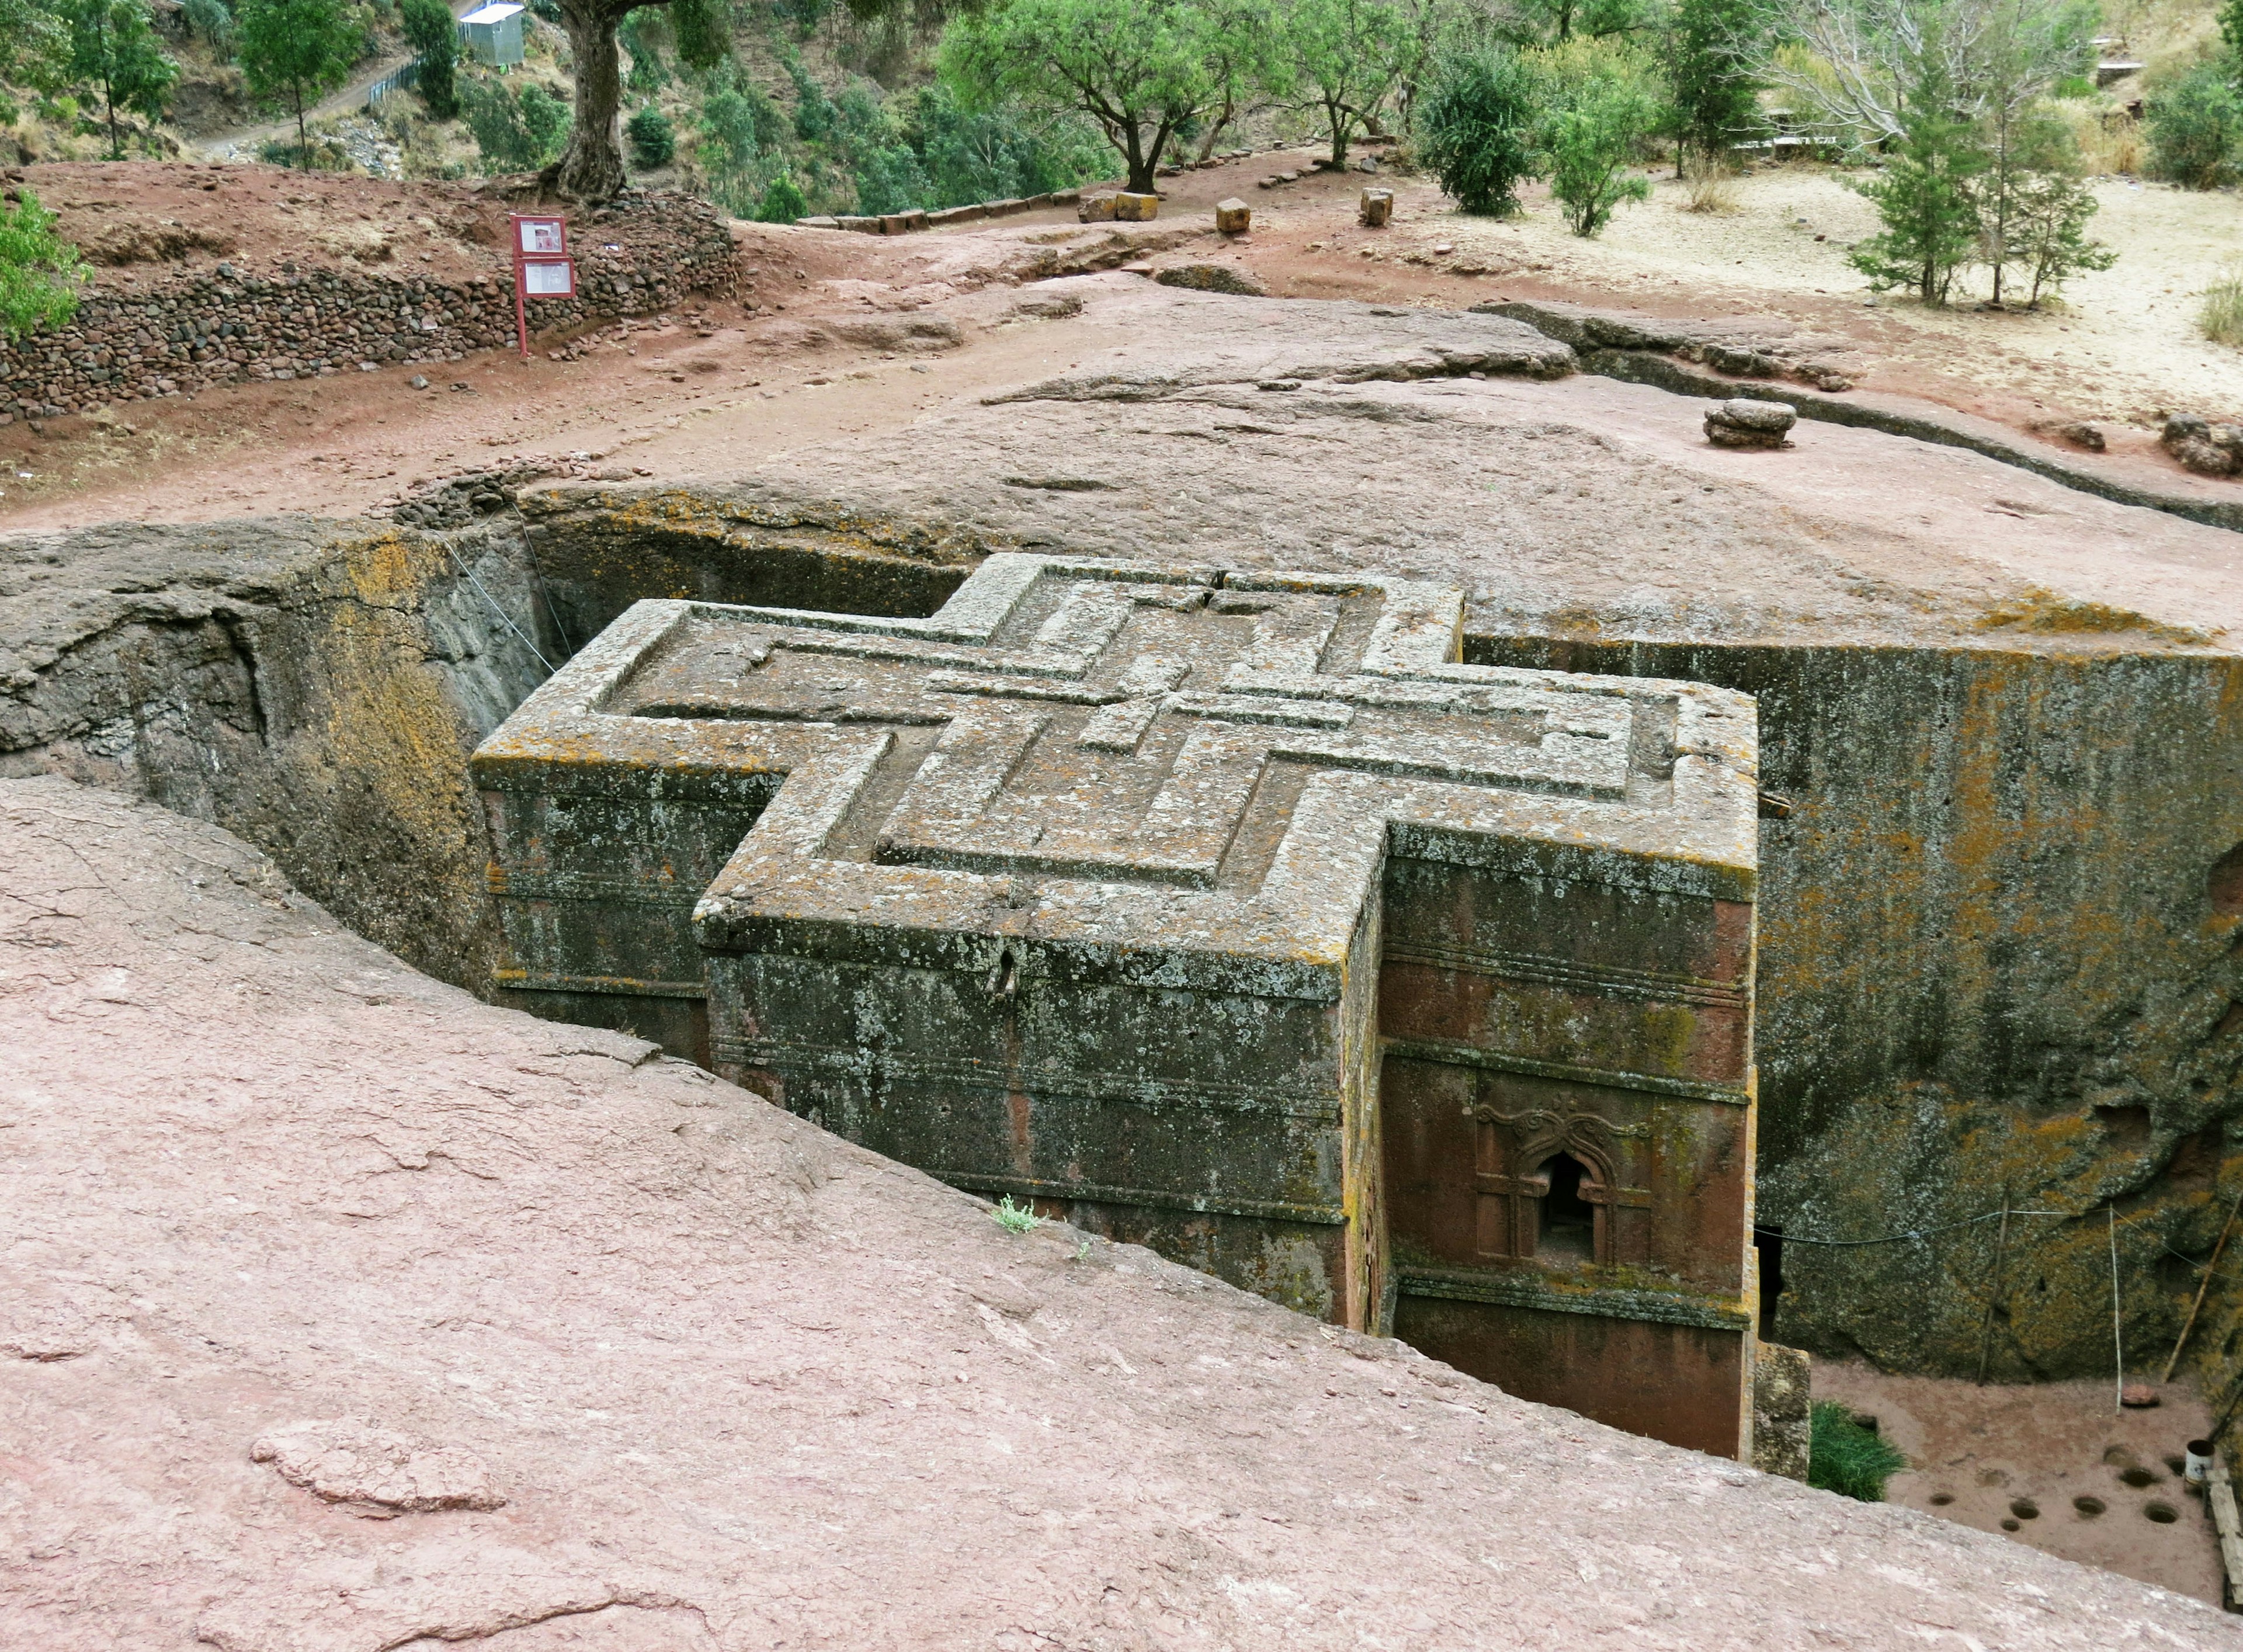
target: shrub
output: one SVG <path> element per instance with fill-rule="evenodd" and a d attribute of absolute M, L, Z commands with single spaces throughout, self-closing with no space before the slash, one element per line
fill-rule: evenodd
<path fill-rule="evenodd" d="M 755 214 L 756 220 L 769 223 L 791 223 L 807 213 L 807 202 L 801 191 L 788 176 L 781 175 L 769 185 Z"/>
<path fill-rule="evenodd" d="M 1846 1406 L 1822 1400 L 1811 1406 L 1809 1485 L 1866 1502 L 1883 1501 L 1885 1484 L 1892 1474 L 1907 1467 L 1907 1458 L 1880 1435 L 1857 1426 Z"/>
<path fill-rule="evenodd" d="M 75 315 L 78 290 L 87 273 L 75 246 L 61 240 L 51 233 L 56 215 L 44 208 L 30 188 L 23 188 L 15 205 L 0 200 L 0 332 L 13 339 L 39 326 L 60 327 Z"/>
<path fill-rule="evenodd" d="M 1599 78 L 1586 84 L 1570 104 L 1550 118 L 1546 141 L 1553 194 L 1562 205 L 1570 227 L 1577 236 L 1589 237 L 1599 233 L 1620 203 L 1647 198 L 1649 181 L 1640 173 L 1627 170 L 1657 116 L 1651 99 L 1639 88 L 1616 78 Z"/>
<path fill-rule="evenodd" d="M 1701 162 L 1692 166 L 1687 173 L 1688 193 L 1682 210 L 1701 214 L 1729 215 L 1741 211 L 1734 175 L 1720 165 Z"/>
<path fill-rule="evenodd" d="M 2218 65 L 2208 64 L 2197 68 L 2150 102 L 2145 118 L 2156 174 L 2194 189 L 2212 189 L 2233 180 L 2243 160 L 2243 102 Z"/>
<path fill-rule="evenodd" d="M 650 104 L 635 111 L 626 124 L 625 130 L 635 165 L 645 171 L 668 165 L 676 157 L 676 134 L 671 120 L 658 109 Z"/>
<path fill-rule="evenodd" d="M 1519 211 L 1517 187 L 1539 172 L 1533 134 L 1537 92 L 1532 75 L 1516 56 L 1505 51 L 1454 58 L 1444 66 L 1418 117 L 1419 157 L 1466 213 L 1506 218 Z"/>
<path fill-rule="evenodd" d="M 2230 265 L 2206 290 L 2199 317 L 2199 330 L 2208 341 L 2230 346 L 2243 347 L 2243 262 Z"/>

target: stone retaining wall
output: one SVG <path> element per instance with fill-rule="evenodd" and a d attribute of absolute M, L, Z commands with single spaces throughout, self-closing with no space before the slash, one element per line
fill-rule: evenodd
<path fill-rule="evenodd" d="M 260 270 L 246 260 L 168 274 L 127 290 L 118 272 L 97 269 L 71 325 L 0 345 L 0 420 L 42 416 L 254 381 L 320 376 L 387 363 L 457 361 L 468 350 L 510 344 L 515 323 L 509 259 L 502 244 L 472 249 L 488 269 L 462 280 L 341 265 L 313 268 L 283 260 Z M 530 312 L 537 332 L 569 328 L 596 318 L 656 313 L 693 293 L 728 287 L 737 269 L 727 219 L 705 201 L 667 192 L 629 195 L 576 223 L 579 297 L 537 301 Z"/>

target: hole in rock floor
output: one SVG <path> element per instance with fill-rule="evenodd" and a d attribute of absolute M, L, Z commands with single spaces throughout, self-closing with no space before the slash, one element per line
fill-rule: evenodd
<path fill-rule="evenodd" d="M 1889 1481 L 1886 1500 L 2009 1537 L 2063 1559 L 2103 1568 L 2217 1605 L 2222 1581 L 2214 1530 L 2204 1497 L 2185 1486 L 2179 1473 L 2183 1444 L 2205 1433 L 2212 1420 L 2202 1399 L 2179 1382 L 2164 1386 L 2157 1408 L 2119 1411 L 2110 1379 L 1979 1387 L 1968 1379 L 1886 1375 L 1860 1363 L 1816 1359 L 1813 1375 L 1815 1395 L 1877 1418 L 1879 1433 L 1906 1455 L 1910 1465 Z"/>

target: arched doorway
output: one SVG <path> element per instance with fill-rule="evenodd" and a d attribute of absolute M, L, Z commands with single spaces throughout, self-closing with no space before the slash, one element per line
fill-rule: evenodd
<path fill-rule="evenodd" d="M 1594 1185 L 1594 1178 L 1582 1163 L 1570 1154 L 1560 1152 L 1544 1163 L 1539 1174 L 1546 1179 L 1547 1190 L 1540 1201 L 1535 1251 L 1536 1258 L 1564 1265 L 1588 1264 L 1596 1259 L 1596 1207 L 1582 1196 L 1584 1182 Z"/>

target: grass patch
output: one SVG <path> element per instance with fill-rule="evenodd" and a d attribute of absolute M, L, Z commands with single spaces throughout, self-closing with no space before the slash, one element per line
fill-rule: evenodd
<path fill-rule="evenodd" d="M 1883 1500 L 1888 1478 L 1907 1466 L 1905 1456 L 1882 1437 L 1856 1425 L 1846 1406 L 1826 1400 L 1812 1406 L 1809 1484 L 1869 1503 Z"/>
<path fill-rule="evenodd" d="M 2208 341 L 2233 347 L 2243 347 L 2243 263 L 2231 265 L 2206 290 L 2198 319 L 2201 333 Z"/>
<path fill-rule="evenodd" d="M 1029 1205 L 1016 1204 L 1010 1195 L 1003 1197 L 992 1211 L 993 1219 L 1007 1232 L 1018 1234 L 1031 1231 L 1042 1224 L 1042 1218 L 1037 1216 Z"/>

